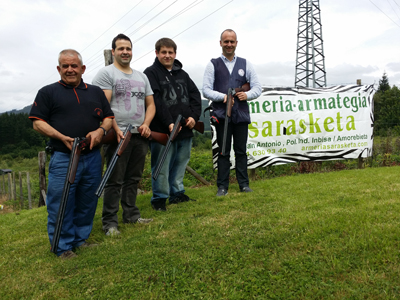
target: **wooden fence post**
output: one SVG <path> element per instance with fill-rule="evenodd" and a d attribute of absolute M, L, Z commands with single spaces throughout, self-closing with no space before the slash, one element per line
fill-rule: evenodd
<path fill-rule="evenodd" d="M 12 199 L 12 195 L 11 182 L 11 173 L 9 173 L 7 174 L 8 180 L 8 200 L 11 200 Z"/>
<path fill-rule="evenodd" d="M 0 181 L 0 195 L 3 195 L 3 191 L 5 194 L 4 187 L 4 183 L 3 185 Z M 3 183 L 4 181 L 4 175 L 3 177 Z"/>
<path fill-rule="evenodd" d="M 17 197 L 16 188 L 16 173 L 14 172 L 12 173 L 13 189 L 13 199 L 16 204 Z"/>
<path fill-rule="evenodd" d="M 39 157 L 39 200 L 38 207 L 40 207 L 46 205 L 45 199 L 46 197 L 46 189 L 47 191 L 46 184 L 46 173 L 45 169 L 46 159 L 46 155 L 45 151 L 40 151 L 38 155 Z"/>
<path fill-rule="evenodd" d="M 186 172 L 187 171 L 202 183 L 205 185 L 212 185 L 202 177 L 190 167 L 187 164 L 186 168 Z"/>
<path fill-rule="evenodd" d="M 250 169 L 250 178 L 254 181 L 256 178 L 256 169 Z"/>
<path fill-rule="evenodd" d="M 31 192 L 30 179 L 29 172 L 25 172 L 27 173 L 27 180 L 28 196 L 28 208 L 31 209 L 32 209 L 32 205 Z"/>
<path fill-rule="evenodd" d="M 3 172 L 2 176 L 2 180 L 3 178 L 2 183 L 3 191 L 3 195 L 6 195 L 5 182 L 5 176 Z"/>
<path fill-rule="evenodd" d="M 24 205 L 23 200 L 23 194 L 22 179 L 22 175 L 20 171 L 19 173 L 19 179 L 20 195 L 20 200 L 21 210 L 22 210 L 24 206 L 23 203 Z"/>

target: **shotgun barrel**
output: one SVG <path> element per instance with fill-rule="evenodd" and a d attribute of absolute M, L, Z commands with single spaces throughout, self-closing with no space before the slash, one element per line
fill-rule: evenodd
<path fill-rule="evenodd" d="M 128 123 L 128 125 L 124 132 L 124 138 L 120 140 L 116 149 L 116 150 L 111 158 L 106 171 L 99 186 L 96 191 L 95 196 L 100 197 L 104 189 L 106 183 L 108 179 L 111 175 L 118 159 L 121 155 L 127 146 L 130 140 L 131 136 L 132 125 Z"/>
<path fill-rule="evenodd" d="M 71 185 L 74 181 L 80 154 L 81 150 L 79 146 L 79 138 L 75 138 L 72 148 L 65 182 L 58 212 L 57 219 L 51 245 L 51 251 L 56 255 L 59 243 L 65 212 L 67 202 L 70 188 Z"/>
<path fill-rule="evenodd" d="M 179 129 L 181 125 L 182 115 L 179 114 L 175 122 L 173 129 L 170 134 L 166 145 L 158 163 L 158 164 L 152 177 L 156 181 L 161 171 L 161 169 L 164 163 L 168 153 L 170 147 L 172 142 L 176 137 L 179 132 Z"/>

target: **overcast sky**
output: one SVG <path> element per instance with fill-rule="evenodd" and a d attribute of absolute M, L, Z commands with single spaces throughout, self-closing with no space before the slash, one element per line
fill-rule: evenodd
<path fill-rule="evenodd" d="M 133 42 L 133 53 L 132 68 L 142 71 L 154 61 L 154 44 L 161 37 L 172 37 L 178 45 L 177 58 L 200 89 L 204 70 L 209 60 L 220 55 L 219 36 L 224 29 L 231 28 L 237 32 L 239 41 L 236 53 L 252 62 L 262 84 L 271 87 L 294 87 L 299 1 L 291 0 L 268 1 L 264 0 L 118 0 L 111 1 L 97 0 L 14 0 L 2 2 L 0 13 L 0 112 L 22 108 L 33 103 L 37 91 L 43 86 L 59 80 L 59 75 L 56 69 L 58 53 L 64 48 L 73 48 L 80 52 L 87 68 L 83 78 L 85 82 L 91 83 L 93 77 L 104 64 L 103 49 L 110 49 L 113 37 L 120 33 L 128 35 Z M 357 79 L 361 79 L 363 84 L 377 84 L 385 71 L 388 75 L 390 84 L 400 86 L 400 0 L 321 0 L 320 4 L 327 80 L 327 85 L 355 84 Z"/>

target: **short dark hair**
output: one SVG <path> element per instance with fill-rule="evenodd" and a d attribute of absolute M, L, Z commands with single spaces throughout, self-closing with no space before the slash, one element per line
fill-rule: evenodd
<path fill-rule="evenodd" d="M 228 29 L 224 30 L 221 34 L 220 39 L 222 42 L 222 37 L 223 33 L 228 32 L 233 32 L 235 34 L 236 38 L 237 41 L 237 35 L 235 31 L 231 29 Z"/>
<path fill-rule="evenodd" d="M 112 41 L 112 49 L 115 50 L 116 46 L 116 41 L 119 40 L 126 40 L 130 42 L 132 48 L 132 43 L 129 37 L 123 34 L 118 34 Z"/>
<path fill-rule="evenodd" d="M 158 40 L 155 45 L 155 49 L 158 53 L 160 51 L 161 47 L 165 47 L 169 48 L 171 47 L 173 48 L 175 53 L 176 53 L 177 47 L 176 43 L 171 39 L 169 38 L 162 38 Z"/>

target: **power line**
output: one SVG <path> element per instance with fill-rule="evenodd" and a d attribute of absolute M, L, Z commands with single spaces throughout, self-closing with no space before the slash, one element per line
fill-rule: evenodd
<path fill-rule="evenodd" d="M 398 18 L 400 19 L 398 14 L 397 13 L 394 9 L 392 5 L 389 1 L 390 0 L 387 0 L 392 9 Z"/>
<path fill-rule="evenodd" d="M 400 25 L 398 24 L 393 20 L 382 10 L 373 2 L 371 1 L 373 0 L 368 0 L 377 8 L 389 19 L 400 28 Z"/>
<path fill-rule="evenodd" d="M 230 3 L 234 1 L 235 0 L 231 0 L 208 15 L 192 25 L 184 30 L 178 34 L 172 37 L 173 38 L 175 38 L 185 32 L 189 29 L 196 25 L 202 21 L 215 13 Z M 135 62 L 141 59 L 154 51 L 154 49 L 151 50 L 143 55 L 137 59 L 132 62 Z"/>
<path fill-rule="evenodd" d="M 84 51 L 96 41 L 101 37 L 109 30 L 114 26 L 122 19 L 128 14 L 142 2 L 145 0 L 141 0 L 140 2 L 133 7 L 125 14 L 120 18 L 112 25 L 106 30 L 98 37 L 93 41 L 86 47 L 82 50 L 82 52 Z"/>

